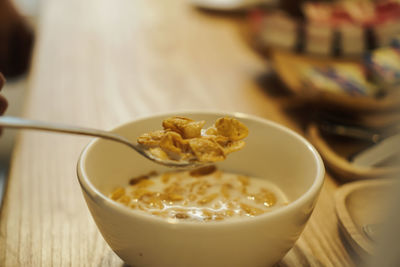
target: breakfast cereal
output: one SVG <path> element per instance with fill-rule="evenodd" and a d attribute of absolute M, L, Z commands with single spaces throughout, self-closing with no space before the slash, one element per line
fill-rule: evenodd
<path fill-rule="evenodd" d="M 110 198 L 130 208 L 157 216 L 169 219 L 196 221 L 221 221 L 229 218 L 246 217 L 252 217 L 260 215 L 287 204 L 287 200 L 283 193 L 273 184 L 264 179 L 257 178 L 220 171 L 214 166 L 208 166 L 188 171 L 177 171 L 158 174 L 153 172 L 148 174 L 133 178 L 129 182 L 129 186 L 117 188 L 110 194 Z"/>
<path fill-rule="evenodd" d="M 248 134 L 248 130 L 246 126 L 235 118 L 225 117 L 217 119 L 213 126 L 203 130 L 206 121 L 195 121 L 188 118 L 175 116 L 166 119 L 162 122 L 163 130 L 155 131 L 143 134 L 137 138 L 138 143 L 146 148 L 155 156 L 162 159 L 198 161 L 203 162 L 214 162 L 224 160 L 228 154 L 243 148 L 245 144 L 243 140 Z"/>

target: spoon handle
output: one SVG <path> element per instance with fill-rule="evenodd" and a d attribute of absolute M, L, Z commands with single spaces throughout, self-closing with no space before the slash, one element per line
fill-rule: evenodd
<path fill-rule="evenodd" d="M 62 133 L 75 134 L 82 135 L 99 137 L 108 139 L 123 143 L 133 148 L 138 151 L 137 146 L 127 139 L 117 134 L 110 132 L 94 129 L 86 128 L 75 126 L 66 125 L 33 120 L 21 118 L 8 116 L 0 116 L 0 127 L 25 129 L 46 131 Z"/>

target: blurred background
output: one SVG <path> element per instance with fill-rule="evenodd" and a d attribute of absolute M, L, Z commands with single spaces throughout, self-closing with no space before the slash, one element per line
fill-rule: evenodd
<path fill-rule="evenodd" d="M 200 24 L 208 19 L 217 21 L 226 19 L 227 24 L 233 22 L 239 25 L 239 37 L 235 41 L 242 42 L 252 51 L 243 58 L 257 57 L 261 59 L 262 71 L 255 76 L 249 75 L 248 79 L 255 82 L 263 94 L 296 123 L 304 136 L 313 143 L 323 158 L 329 174 L 338 188 L 335 201 L 336 209 L 343 242 L 347 242 L 352 254 L 371 256 L 370 249 L 375 242 L 377 232 L 381 233 L 382 225 L 386 213 L 382 211 L 382 201 L 386 201 L 387 187 L 396 188 L 387 181 L 400 173 L 398 164 L 400 141 L 399 129 L 400 109 L 400 0 L 298 1 L 290 0 L 189 0 L 184 3 L 196 10 L 195 15 Z M 31 61 L 35 59 L 34 49 L 35 41 L 40 36 L 39 27 L 41 11 L 45 1 L 35 0 L 0 0 L 11 5 L 11 11 L 0 10 L 0 21 L 15 16 L 18 22 L 15 27 L 18 33 L 10 39 L 6 35 L 0 36 L 0 71 L 5 74 L 7 82 L 2 92 L 10 104 L 5 115 L 21 116 L 28 87 Z M 15 131 L 6 130 L 0 139 L 0 188 L 4 191 L 15 141 Z M 395 235 L 386 233 L 386 247 L 370 266 L 398 266 L 397 252 L 386 248 L 395 246 L 398 230 Z M 244 73 L 250 72 L 247 62 L 235 62 Z M 229 49 L 225 50 L 216 44 L 215 53 L 229 53 Z M 169 34 L 160 29 L 160 34 L 153 40 L 157 45 L 157 39 Z M 347 214 L 355 212 L 354 221 L 349 223 Z M 352 203 L 358 207 L 354 212 L 346 203 Z M 399 218 L 395 217 L 390 220 L 393 228 Z M 201 55 L 193 54 L 193 61 L 200 60 Z M 149 11 L 144 20 L 154 19 Z M 397 204 L 397 198 L 390 198 L 391 203 Z M 256 93 L 253 101 L 261 101 Z M 253 103 L 246 103 L 246 108 L 251 107 Z M 350 194 L 350 189 L 360 193 Z M 356 237 L 351 234 L 358 230 Z"/>
<path fill-rule="evenodd" d="M 24 97 L 26 92 L 28 71 L 31 54 L 31 50 L 33 47 L 33 37 L 36 30 L 40 6 L 40 0 L 16 0 L 12 2 L 26 25 L 27 32 L 22 34 L 28 36 L 27 39 L 32 39 L 27 41 L 23 40 L 20 41 L 27 47 L 22 50 L 29 51 L 25 53 L 19 52 L 17 54 L 24 54 L 21 59 L 17 59 L 23 62 L 13 70 L 12 69 L 13 65 L 19 65 L 12 63 L 2 55 L 0 58 L 2 59 L 1 65 L 3 69 L 0 72 L 7 74 L 7 82 L 2 91 L 2 93 L 8 100 L 10 104 L 7 109 L 5 115 L 17 116 L 21 116 L 24 101 Z M 0 141 L 0 189 L 3 193 L 7 175 L 15 139 L 16 131 L 12 130 L 5 130 Z M 7 14 L 14 13 L 1 6 L 4 8 L 0 16 L 6 18 Z M 3 43 L 9 41 L 7 35 L 2 35 L 0 39 Z M 12 44 L 13 47 L 18 47 L 18 44 Z M 4 69 L 4 68 L 9 69 L 8 73 Z M 4 49 L 1 53 L 5 53 Z"/>

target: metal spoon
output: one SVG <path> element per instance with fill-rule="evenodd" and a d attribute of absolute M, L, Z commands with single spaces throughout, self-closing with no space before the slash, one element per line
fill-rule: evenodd
<path fill-rule="evenodd" d="M 194 167 L 202 165 L 203 163 L 196 161 L 192 161 L 182 160 L 180 161 L 166 160 L 158 158 L 153 155 L 146 149 L 140 145 L 132 142 L 124 137 L 112 132 L 104 131 L 100 130 L 67 125 L 58 124 L 32 120 L 15 117 L 7 116 L 0 116 L 0 127 L 11 128 L 16 128 L 36 130 L 64 133 L 81 135 L 92 136 L 103 138 L 119 142 L 128 146 L 143 156 L 157 163 L 170 167 Z"/>

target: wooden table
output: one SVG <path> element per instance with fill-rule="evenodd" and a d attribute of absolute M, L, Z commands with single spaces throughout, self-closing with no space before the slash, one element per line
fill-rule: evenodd
<path fill-rule="evenodd" d="M 31 72 L 29 78 L 29 90 L 23 113 L 23 117 L 109 129 L 121 123 L 152 113 L 188 109 L 212 109 L 250 113 L 278 122 L 299 132 L 299 128 L 260 87 L 254 80 L 267 69 L 264 60 L 247 45 L 240 32 L 243 18 L 198 10 L 189 5 L 188 1 L 180 0 L 161 1 L 157 0 L 60 0 L 56 1 L 44 1 Z M 24 131 L 19 134 L 13 156 L 8 186 L 0 221 L 0 266 L 120 266 L 124 263 L 112 252 L 100 235 L 90 215 L 80 191 L 75 172 L 77 158 L 89 138 Z M 332 199 L 338 184 L 328 176 L 313 216 L 296 245 L 277 266 L 347 266 L 355 264 L 340 238 Z"/>

